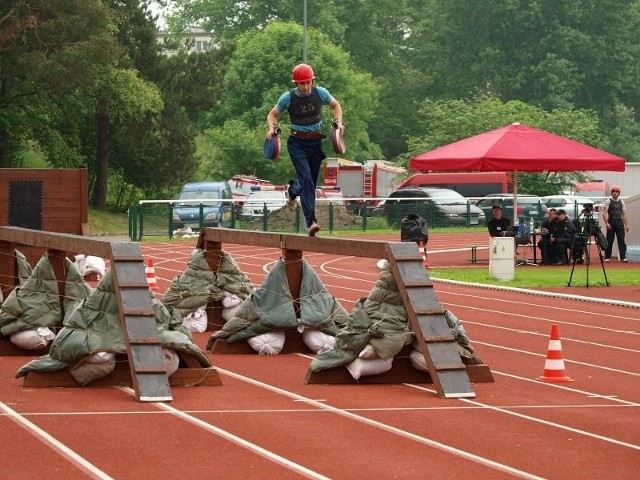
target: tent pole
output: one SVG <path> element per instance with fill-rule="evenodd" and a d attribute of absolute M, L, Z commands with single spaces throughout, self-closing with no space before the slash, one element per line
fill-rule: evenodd
<path fill-rule="evenodd" d="M 518 226 L 517 205 L 518 180 L 518 174 L 516 169 L 513 173 L 513 181 L 512 179 L 513 187 L 513 216 L 512 220 L 514 226 Z"/>

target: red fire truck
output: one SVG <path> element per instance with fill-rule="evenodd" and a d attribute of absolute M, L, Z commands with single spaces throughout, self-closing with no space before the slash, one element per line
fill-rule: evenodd
<path fill-rule="evenodd" d="M 323 187 L 339 187 L 345 200 L 349 205 L 358 206 L 366 205 L 368 209 L 375 207 L 381 198 L 385 198 L 400 185 L 406 173 L 404 168 L 395 166 L 389 162 L 380 160 L 370 160 L 363 163 L 337 158 L 328 158 L 325 163 Z"/>

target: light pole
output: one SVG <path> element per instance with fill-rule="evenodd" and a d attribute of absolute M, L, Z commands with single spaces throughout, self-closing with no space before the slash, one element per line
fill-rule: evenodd
<path fill-rule="evenodd" d="M 303 63 L 307 63 L 307 0 L 304 0 L 303 3 Z"/>

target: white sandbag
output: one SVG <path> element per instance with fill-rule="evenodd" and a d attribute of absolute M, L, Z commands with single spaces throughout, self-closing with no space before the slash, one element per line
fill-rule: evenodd
<path fill-rule="evenodd" d="M 302 339 L 306 346 L 314 353 L 324 353 L 332 349 L 335 344 L 335 337 L 332 336 L 318 330 L 310 329 L 305 329 L 302 333 Z"/>
<path fill-rule="evenodd" d="M 236 316 L 237 312 L 239 311 L 241 307 L 240 304 L 234 306 L 222 308 L 221 315 L 222 319 L 226 322 L 229 321 Z"/>
<path fill-rule="evenodd" d="M 71 375 L 78 384 L 84 386 L 106 376 L 114 370 L 116 363 L 114 357 L 109 361 L 102 363 L 89 363 L 86 358 L 69 367 L 68 370 Z"/>
<path fill-rule="evenodd" d="M 357 380 L 363 376 L 370 376 L 388 372 L 392 367 L 393 358 L 386 360 L 380 359 L 368 360 L 357 358 L 346 366 L 353 378 Z"/>
<path fill-rule="evenodd" d="M 178 369 L 179 365 L 179 357 L 175 350 L 166 348 L 162 348 L 162 354 L 165 366 L 167 373 L 168 378 L 175 373 Z"/>
<path fill-rule="evenodd" d="M 229 308 L 234 307 L 239 305 L 243 302 L 242 301 L 237 295 L 233 294 L 224 297 L 222 301 L 222 304 L 224 308 Z"/>
<path fill-rule="evenodd" d="M 281 352 L 285 341 L 285 332 L 272 332 L 268 333 L 262 334 L 247 340 L 248 344 L 259 354 L 264 355 L 274 355 Z"/>
<path fill-rule="evenodd" d="M 91 273 L 96 273 L 99 279 L 105 276 L 106 266 L 104 259 L 95 256 L 79 254 L 75 256 L 75 264 L 79 271 L 80 271 L 81 275 L 85 276 Z"/>
<path fill-rule="evenodd" d="M 115 357 L 115 353 L 111 352 L 101 351 L 93 354 L 85 358 L 85 361 L 91 363 L 96 364 L 107 363 L 112 361 Z"/>
<path fill-rule="evenodd" d="M 183 326 L 191 332 L 197 332 L 201 333 L 206 331 L 208 319 L 205 307 L 200 307 L 195 311 L 183 317 Z"/>
<path fill-rule="evenodd" d="M 367 360 L 371 360 L 380 358 L 377 352 L 373 346 L 369 343 L 367 343 L 367 344 L 359 354 L 359 358 L 365 359 Z"/>
<path fill-rule="evenodd" d="M 380 259 L 376 264 L 377 268 L 381 270 L 384 270 L 386 267 L 387 269 L 388 262 L 386 259 Z"/>
<path fill-rule="evenodd" d="M 419 350 L 413 349 L 410 354 L 410 358 L 411 364 L 416 370 L 424 372 L 429 373 L 426 361 L 423 354 Z"/>
<path fill-rule="evenodd" d="M 12 343 L 20 348 L 28 350 L 37 350 L 45 348 L 47 346 L 48 342 L 47 338 L 39 334 L 37 329 L 31 329 L 14 333 L 10 335 L 10 340 Z"/>

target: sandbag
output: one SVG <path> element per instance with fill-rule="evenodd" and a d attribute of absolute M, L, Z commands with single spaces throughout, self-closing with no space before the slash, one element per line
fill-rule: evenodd
<path fill-rule="evenodd" d="M 310 329 L 305 329 L 302 333 L 302 339 L 306 346 L 314 353 L 322 353 L 331 350 L 335 345 L 335 337 L 324 333 L 318 330 Z"/>
<path fill-rule="evenodd" d="M 84 386 L 108 375 L 114 370 L 116 363 L 114 357 L 111 360 L 103 363 L 91 363 L 84 359 L 77 363 L 68 367 L 68 371 L 74 379 L 79 385 Z"/>
<path fill-rule="evenodd" d="M 361 358 L 357 358 L 345 366 L 355 380 L 359 380 L 363 376 L 372 376 L 387 372 L 392 368 L 393 358 L 385 360 L 381 359 L 367 360 Z"/>
<path fill-rule="evenodd" d="M 206 311 L 205 307 L 199 307 L 197 310 L 183 317 L 182 325 L 190 332 L 202 332 L 206 331 L 208 320 Z"/>
<path fill-rule="evenodd" d="M 55 338 L 55 334 L 47 327 L 41 327 L 34 329 L 24 330 L 10 335 L 10 341 L 15 345 L 23 349 L 30 350 L 35 350 L 44 349 L 53 338 Z"/>
<path fill-rule="evenodd" d="M 247 340 L 247 342 L 259 355 L 275 355 L 280 353 L 284 345 L 286 335 L 285 332 L 269 332 L 255 336 Z"/>
<path fill-rule="evenodd" d="M 380 357 L 379 355 L 373 346 L 369 343 L 368 343 L 359 354 L 359 358 L 365 359 L 368 360 L 379 359 Z"/>
<path fill-rule="evenodd" d="M 172 375 L 178 370 L 179 366 L 179 357 L 175 350 L 166 348 L 162 348 L 162 355 L 168 378 Z"/>
<path fill-rule="evenodd" d="M 85 362 L 96 364 L 108 363 L 112 361 L 115 357 L 115 352 L 100 351 L 95 353 L 85 358 Z"/>

